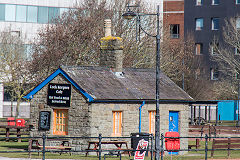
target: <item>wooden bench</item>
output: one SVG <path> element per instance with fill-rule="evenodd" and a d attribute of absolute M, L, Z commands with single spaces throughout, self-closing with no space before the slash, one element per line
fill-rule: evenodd
<path fill-rule="evenodd" d="M 225 140 L 219 139 L 213 139 L 212 147 L 211 156 L 212 158 L 213 156 L 215 148 L 216 149 L 224 149 L 228 150 L 228 157 L 230 157 L 230 149 L 236 149 L 238 148 L 239 150 L 240 146 L 240 139 L 233 139 L 229 138 L 227 139 L 223 139 Z"/>
<path fill-rule="evenodd" d="M 189 150 L 193 148 L 194 146 L 197 150 L 200 146 L 200 140 L 198 139 L 196 139 L 195 144 L 189 145 L 188 144 L 188 148 Z"/>
<path fill-rule="evenodd" d="M 71 155 L 71 152 L 69 152 L 72 148 L 70 145 L 69 141 L 65 140 L 51 139 L 51 141 L 60 141 L 60 145 L 58 146 L 45 146 L 45 150 L 53 150 L 68 151 L 70 155 Z M 31 158 L 31 152 L 33 149 L 38 150 L 38 151 L 43 150 L 43 146 L 41 145 L 40 144 L 38 140 L 36 139 L 30 139 L 29 142 L 28 151 L 29 149 L 29 155 Z M 61 156 L 62 153 L 63 152 L 59 152 Z M 39 151 L 38 154 L 39 156 Z"/>

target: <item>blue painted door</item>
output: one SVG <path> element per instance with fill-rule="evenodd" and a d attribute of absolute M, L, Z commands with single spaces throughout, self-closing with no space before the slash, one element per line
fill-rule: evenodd
<path fill-rule="evenodd" d="M 175 111 L 169 111 L 169 131 L 176 132 L 180 131 L 178 130 L 179 116 L 179 112 Z"/>
<path fill-rule="evenodd" d="M 169 111 L 169 131 L 172 132 L 178 132 L 179 115 L 179 112 L 175 111 Z M 167 152 L 171 155 L 178 155 L 178 152 Z"/>

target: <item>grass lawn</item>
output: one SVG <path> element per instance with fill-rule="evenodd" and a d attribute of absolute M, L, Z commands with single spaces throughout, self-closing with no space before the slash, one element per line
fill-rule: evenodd
<path fill-rule="evenodd" d="M 20 143 L 12 141 L 8 142 L 2 141 L 0 141 L 0 156 L 4 157 L 15 158 L 29 158 L 29 156 L 28 152 L 24 153 L 20 152 L 16 153 L 12 153 L 12 151 L 26 151 L 28 148 L 28 142 L 20 142 Z M 165 155 L 163 160 L 171 160 L 169 159 L 178 160 L 191 160 L 204 159 L 205 155 L 205 151 L 191 151 L 187 154 L 183 156 L 178 155 L 174 156 Z M 46 159 L 71 159 L 92 160 L 98 160 L 98 157 L 94 156 L 90 156 L 86 157 L 83 155 L 78 155 L 74 154 L 70 156 L 69 153 L 64 153 L 61 155 L 58 153 L 46 153 Z M 215 150 L 213 159 L 227 159 L 227 151 L 216 151 Z M 240 151 L 230 151 L 231 158 L 240 158 Z M 31 158 L 37 158 L 41 159 L 42 157 L 41 152 L 39 157 L 37 152 L 33 152 Z M 200 141 L 200 149 L 204 149 L 205 145 L 204 141 Z M 115 156 L 111 158 L 108 156 L 107 160 L 113 160 L 120 159 Z M 129 159 L 129 157 L 123 154 L 122 159 L 125 160 Z M 208 142 L 208 148 L 211 149 L 212 142 Z M 210 159 L 211 153 L 209 150 L 208 155 L 208 159 Z M 189 144 L 193 144 L 195 142 L 193 141 L 189 141 Z M 1 153 L 1 151 L 6 151 L 11 153 Z M 147 160 L 151 160 L 150 156 L 145 158 Z M 104 155 L 104 153 L 101 154 Z M 133 157 L 130 158 L 133 159 Z"/>

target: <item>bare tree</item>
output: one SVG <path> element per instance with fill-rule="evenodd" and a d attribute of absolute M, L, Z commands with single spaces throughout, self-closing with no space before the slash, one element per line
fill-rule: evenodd
<path fill-rule="evenodd" d="M 237 23 L 236 18 L 230 18 L 225 20 L 225 24 L 223 28 L 223 41 L 220 41 L 218 37 L 214 37 L 213 42 L 211 48 L 211 52 L 215 54 L 211 54 L 211 59 L 217 63 L 219 70 L 225 78 L 221 79 L 222 82 L 217 84 L 219 88 L 223 88 L 223 90 L 219 90 L 223 93 L 218 93 L 219 96 L 225 99 L 228 98 L 232 98 L 236 99 L 238 91 L 238 83 L 236 80 L 236 76 L 239 75 L 240 71 L 240 59 L 239 55 L 240 47 L 240 24 Z"/>
<path fill-rule="evenodd" d="M 28 63 L 27 58 L 24 52 L 24 46 L 22 42 L 19 37 L 15 35 L 11 35 L 10 31 L 6 30 L 5 32 L 1 32 L 0 35 L 0 74 L 1 72 L 0 80 L 2 84 L 3 82 L 5 86 L 8 86 L 8 90 L 5 91 L 10 94 L 11 98 L 11 101 L 17 101 L 16 112 L 16 117 L 18 117 L 19 113 L 19 108 L 20 102 L 21 102 L 24 95 L 28 92 L 31 87 L 32 81 L 31 75 L 28 69 L 29 64 Z"/>
<path fill-rule="evenodd" d="M 39 35 L 40 39 L 36 39 L 35 44 L 35 52 L 33 55 L 33 59 L 32 72 L 38 73 L 41 72 L 41 77 L 43 78 L 61 65 L 98 65 L 100 52 L 100 40 L 104 35 L 103 31 L 104 27 L 104 19 L 112 19 L 113 35 L 123 38 L 124 42 L 124 52 L 125 56 L 124 63 L 124 67 L 137 67 L 146 68 L 153 67 L 154 63 L 153 58 L 155 54 L 155 39 L 141 33 L 141 40 L 136 42 L 136 20 L 127 21 L 122 18 L 122 14 L 126 11 L 126 6 L 128 1 L 117 0 L 112 2 L 107 3 L 103 0 L 99 2 L 94 0 L 84 0 L 82 4 L 56 20 L 55 24 L 50 25 L 42 30 Z M 155 22 L 153 16 L 147 19 L 143 19 L 143 27 L 151 25 Z M 135 11 L 144 12 L 147 10 L 146 8 L 139 8 Z M 153 32 L 149 29 L 149 33 Z M 136 2 L 141 4 L 141 1 Z"/>

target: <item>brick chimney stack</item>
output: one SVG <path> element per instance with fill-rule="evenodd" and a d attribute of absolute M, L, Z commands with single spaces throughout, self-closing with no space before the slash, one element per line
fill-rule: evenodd
<path fill-rule="evenodd" d="M 101 48 L 100 62 L 100 66 L 103 66 L 111 68 L 113 72 L 117 75 L 119 75 L 122 73 L 123 59 L 123 45 L 122 38 L 118 37 L 113 37 L 111 34 L 111 21 L 110 19 L 106 19 L 105 22 L 105 37 L 101 38 L 101 44 L 100 48 Z"/>

